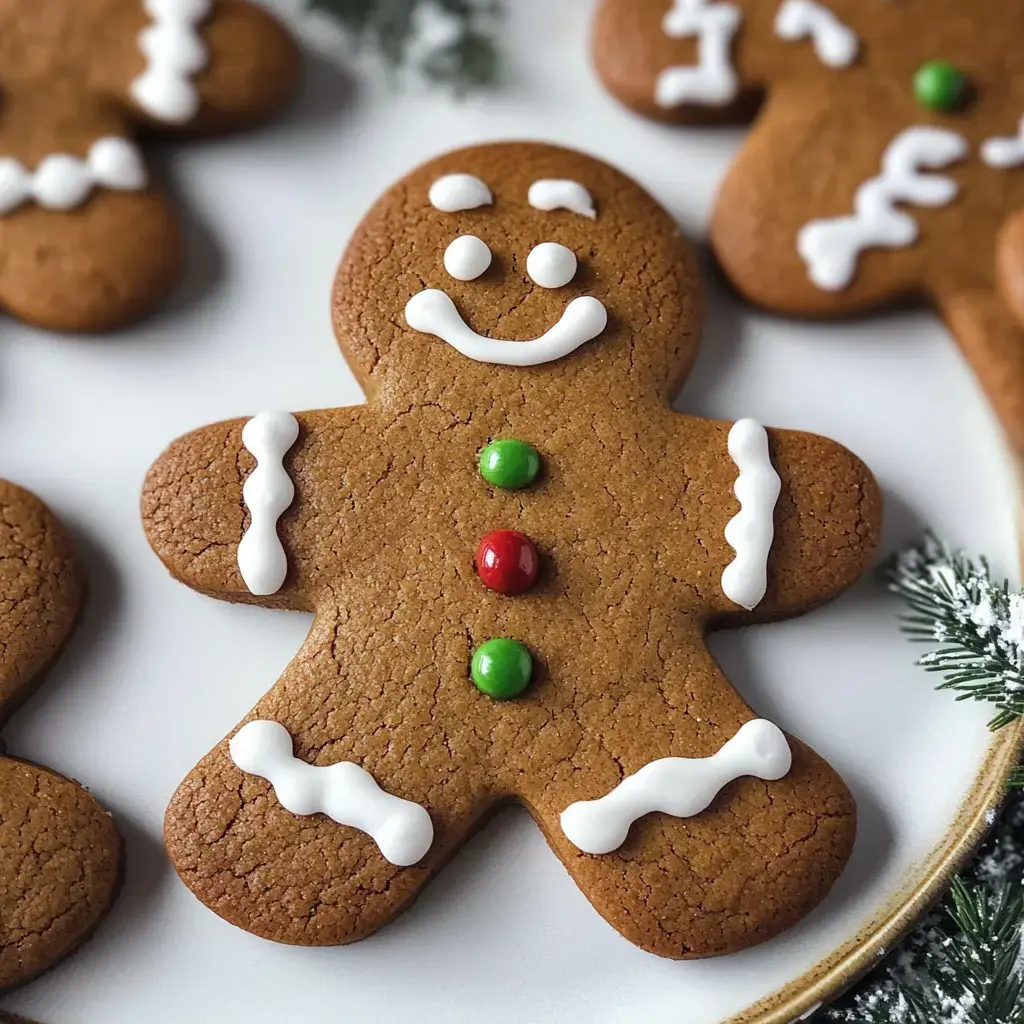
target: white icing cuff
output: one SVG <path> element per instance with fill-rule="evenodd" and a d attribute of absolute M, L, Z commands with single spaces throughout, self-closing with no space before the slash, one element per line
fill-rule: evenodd
<path fill-rule="evenodd" d="M 1020 123 L 1018 136 L 992 137 L 983 142 L 981 148 L 981 158 L 986 165 L 995 169 L 1011 169 L 1024 165 L 1024 118 Z"/>
<path fill-rule="evenodd" d="M 758 719 L 746 723 L 715 755 L 707 758 L 668 757 L 651 762 L 621 782 L 601 799 L 573 803 L 561 813 L 561 827 L 567 838 L 583 852 L 594 855 L 608 854 L 624 844 L 632 823 L 648 813 L 658 811 L 680 818 L 690 817 L 706 809 L 725 785 L 740 777 L 751 776 L 771 782 L 784 777 L 791 768 L 791 751 L 783 733 L 770 721 Z"/>
<path fill-rule="evenodd" d="M 143 0 L 143 5 L 153 22 L 139 34 L 138 45 L 147 60 L 146 69 L 131 83 L 130 92 L 138 106 L 158 120 L 174 124 L 187 123 L 197 114 L 201 98 L 190 77 L 205 68 L 208 61 L 208 53 L 197 26 L 210 15 L 213 0 Z"/>
<path fill-rule="evenodd" d="M 734 603 L 752 611 L 762 600 L 767 588 L 767 562 L 774 536 L 774 509 L 781 490 L 781 481 L 770 460 L 767 435 L 764 427 L 750 418 L 735 422 L 729 433 L 728 448 L 730 455 L 740 471 L 734 486 L 734 492 L 741 506 L 740 511 L 725 527 L 725 539 L 736 553 L 736 557 L 724 570 L 721 581 L 723 592 Z"/>
<path fill-rule="evenodd" d="M 243 487 L 243 499 L 250 513 L 251 522 L 238 546 L 237 561 L 240 573 L 250 592 L 258 596 L 266 596 L 276 593 L 284 583 L 288 569 L 287 556 L 277 534 L 277 522 L 294 499 L 294 486 L 283 465 L 283 458 L 298 438 L 299 426 L 294 416 L 285 412 L 267 412 L 258 415 L 246 423 L 242 433 L 243 446 L 257 459 L 257 467 L 248 477 Z"/>
<path fill-rule="evenodd" d="M 300 816 L 323 813 L 339 824 L 356 828 L 372 837 L 386 861 L 400 867 L 413 865 L 425 856 L 433 842 L 433 826 L 428 812 L 418 804 L 389 794 L 380 788 L 370 773 L 352 762 L 340 762 L 320 768 L 294 758 L 291 734 L 277 722 L 259 720 L 248 723 L 229 742 L 231 759 L 241 771 L 258 776 L 270 782 L 281 805 L 290 812 Z"/>
<path fill-rule="evenodd" d="M 93 144 L 84 160 L 67 154 L 53 154 L 44 158 L 34 172 L 29 172 L 20 161 L 10 157 L 0 158 L 0 215 L 7 214 L 31 199 L 44 209 L 64 211 L 80 206 L 97 186 L 120 191 L 137 191 L 145 188 L 147 181 L 145 166 L 137 148 L 123 137 L 102 137 Z"/>

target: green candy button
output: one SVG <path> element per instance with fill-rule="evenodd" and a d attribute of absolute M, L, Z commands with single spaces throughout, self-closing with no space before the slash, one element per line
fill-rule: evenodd
<path fill-rule="evenodd" d="M 947 111 L 958 107 L 964 100 L 967 90 L 967 78 L 951 64 L 945 61 L 929 61 L 920 66 L 914 77 L 913 85 L 915 98 L 925 108 L 935 111 Z"/>
<path fill-rule="evenodd" d="M 494 638 L 481 645 L 472 656 L 471 675 L 474 683 L 481 692 L 495 700 L 507 700 L 517 697 L 529 684 L 532 674 L 532 658 L 528 650 L 523 644 L 509 638 Z"/>
<path fill-rule="evenodd" d="M 509 490 L 522 488 L 530 484 L 536 477 L 540 468 L 540 458 L 536 450 L 530 445 L 516 439 L 504 439 L 494 441 L 487 445 L 480 454 L 479 465 L 480 472 L 484 479 L 494 486 Z"/>

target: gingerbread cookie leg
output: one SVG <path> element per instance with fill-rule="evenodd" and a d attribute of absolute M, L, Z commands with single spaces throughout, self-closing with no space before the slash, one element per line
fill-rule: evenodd
<path fill-rule="evenodd" d="M 526 779 L 523 797 L 553 849 L 597 911 L 628 939 L 650 952 L 676 959 L 725 954 L 765 940 L 794 925 L 825 896 L 850 857 L 856 829 L 855 801 L 836 772 L 807 746 L 784 736 L 775 723 L 752 719 L 707 651 L 685 655 L 685 664 L 669 665 L 666 678 L 649 680 L 631 696 L 631 716 L 644 722 L 649 736 L 642 756 L 633 729 L 619 728 L 615 713 L 591 722 L 569 778 Z M 710 718 L 691 709 L 714 708 Z"/>
<path fill-rule="evenodd" d="M 406 908 L 433 874 L 469 836 L 497 799 L 474 783 L 430 716 L 412 705 L 398 722 L 387 709 L 398 678 L 383 680 L 362 672 L 366 652 L 347 646 L 355 638 L 344 629 L 347 614 L 320 614 L 302 651 L 246 723 L 199 764 L 180 786 L 165 815 L 165 839 L 169 854 L 183 880 L 204 903 L 231 922 L 264 937 L 295 944 L 327 945 L 351 942 L 370 935 Z M 312 715 L 300 709 L 322 708 Z"/>

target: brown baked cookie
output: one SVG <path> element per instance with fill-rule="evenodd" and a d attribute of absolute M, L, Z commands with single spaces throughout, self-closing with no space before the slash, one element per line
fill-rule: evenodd
<path fill-rule="evenodd" d="M 1011 314 L 997 288 L 996 239 L 1006 218 L 1024 206 L 1024 6 L 1014 0 L 979 0 L 967 13 L 959 0 L 601 0 L 592 40 L 597 69 L 608 88 L 637 112 L 664 120 L 700 123 L 759 114 L 749 139 L 721 187 L 712 220 L 711 242 L 727 274 L 741 291 L 759 305 L 790 314 L 845 315 L 905 297 L 926 296 L 938 307 L 989 394 L 1017 452 L 1024 453 L 1024 324 Z"/>
<path fill-rule="evenodd" d="M 111 905 L 119 875 L 120 840 L 108 813 L 78 784 L 38 765 L 7 756 L 0 758 L 0 992 L 15 987 L 53 966 L 88 936 Z M 0 725 L 29 693 L 73 626 L 84 587 L 69 538 L 50 511 L 30 493 L 0 480 Z"/>
<path fill-rule="evenodd" d="M 339 944 L 363 938 L 400 913 L 497 805 L 510 799 L 526 805 L 554 851 L 597 910 L 630 941 L 666 957 L 699 957 L 742 949 L 792 926 L 824 896 L 846 863 L 855 834 L 855 803 L 839 776 L 810 749 L 754 715 L 723 675 L 703 643 L 709 629 L 795 615 L 834 597 L 867 567 L 878 539 L 881 498 L 870 472 L 849 451 L 819 436 L 680 416 L 668 404 L 697 356 L 702 299 L 696 261 L 669 215 L 632 180 L 598 160 L 546 144 L 491 144 L 445 155 L 412 172 L 380 198 L 357 231 L 338 272 L 333 299 L 334 330 L 370 404 L 303 414 L 272 413 L 204 428 L 175 442 L 149 472 L 141 505 L 149 541 L 176 579 L 224 600 L 315 611 L 315 623 L 300 653 L 231 739 L 220 743 L 182 783 L 165 816 L 166 847 L 186 884 L 216 913 L 258 935 L 297 944 Z"/>
<path fill-rule="evenodd" d="M 221 132 L 249 125 L 274 113 L 295 91 L 300 64 L 296 47 L 283 28 L 262 9 L 246 0 L 47 0 L 41 3 L 0 0 L 0 255 L 0 307 L 31 324 L 58 330 L 96 331 L 128 323 L 151 310 L 176 282 L 181 258 L 180 230 L 175 212 L 148 171 L 133 135 L 150 133 L 193 135 Z"/>

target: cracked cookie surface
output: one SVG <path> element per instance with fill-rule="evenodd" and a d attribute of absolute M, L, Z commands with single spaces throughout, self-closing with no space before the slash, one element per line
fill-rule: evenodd
<path fill-rule="evenodd" d="M 0 992 L 22 984 L 57 963 L 90 934 L 111 904 L 119 877 L 121 841 L 108 814 L 79 784 L 41 766 L 9 756 L 0 757 Z M 68 536 L 49 510 L 28 492 L 0 480 L 0 723 L 5 722 L 33 687 L 72 629 L 83 592 L 82 577 Z"/>
<path fill-rule="evenodd" d="M 697 354 L 702 298 L 695 257 L 667 213 L 634 182 L 602 162 L 558 147 L 526 143 L 482 146 L 445 155 L 412 172 L 379 199 L 355 234 L 337 275 L 332 312 L 341 349 L 368 396 L 367 406 L 298 414 L 298 438 L 282 461 L 296 495 L 277 525 L 288 574 L 276 592 L 254 595 L 239 572 L 238 544 L 253 526 L 254 470 L 242 420 L 206 427 L 175 441 L 150 470 L 141 500 L 151 546 L 177 580 L 215 598 L 316 612 L 300 654 L 242 724 L 267 719 L 288 729 L 298 760 L 321 767 L 351 760 L 388 792 L 428 809 L 434 838 L 424 858 L 405 868 L 386 861 L 370 835 L 318 813 L 293 814 L 265 779 L 238 769 L 225 739 L 184 780 L 166 812 L 166 846 L 182 879 L 209 908 L 252 933 L 292 944 L 340 944 L 365 937 L 402 911 L 496 806 L 511 799 L 526 806 L 562 863 L 601 915 L 641 948 L 672 958 L 708 956 L 742 949 L 792 926 L 825 896 L 849 857 L 856 829 L 853 797 L 835 771 L 806 745 L 791 739 L 792 769 L 780 780 L 740 778 L 726 784 L 708 809 L 685 819 L 658 812 L 639 817 L 619 849 L 597 856 L 582 853 L 564 834 L 559 816 L 572 802 L 597 799 L 656 758 L 708 758 L 754 716 L 704 646 L 708 630 L 797 615 L 839 594 L 869 565 L 880 530 L 880 496 L 871 473 L 835 441 L 796 431 L 769 430 L 768 449 L 780 482 L 765 594 L 752 612 L 738 606 L 723 592 L 722 575 L 734 556 L 724 530 L 739 511 L 727 424 L 674 413 L 669 404 Z M 550 330 L 581 297 L 599 301 L 608 313 L 604 329 L 565 355 L 526 367 L 475 361 L 433 334 L 412 329 L 403 311 L 411 299 L 432 289 L 445 291 L 470 331 L 516 348 Z M 509 597 L 484 587 L 473 561 L 481 537 L 505 528 L 529 537 L 540 554 L 539 575 L 527 592 Z M 514 700 L 493 700 L 470 681 L 473 650 L 492 637 L 514 638 L 528 648 L 534 665 L 528 687 Z M 491 485 L 477 467 L 480 449 L 502 437 L 520 439 L 541 454 L 540 474 L 518 491 Z M 460 173 L 489 186 L 491 202 L 450 214 L 430 204 L 431 185 Z M 468 282 L 447 273 L 444 255 L 457 235 L 479 237 L 493 253 L 488 268 Z M 530 205 L 531 185 L 581 183 L 594 199 L 595 215 Z M 529 256 L 545 241 L 572 251 L 579 265 L 569 284 L 544 288 Z"/>

